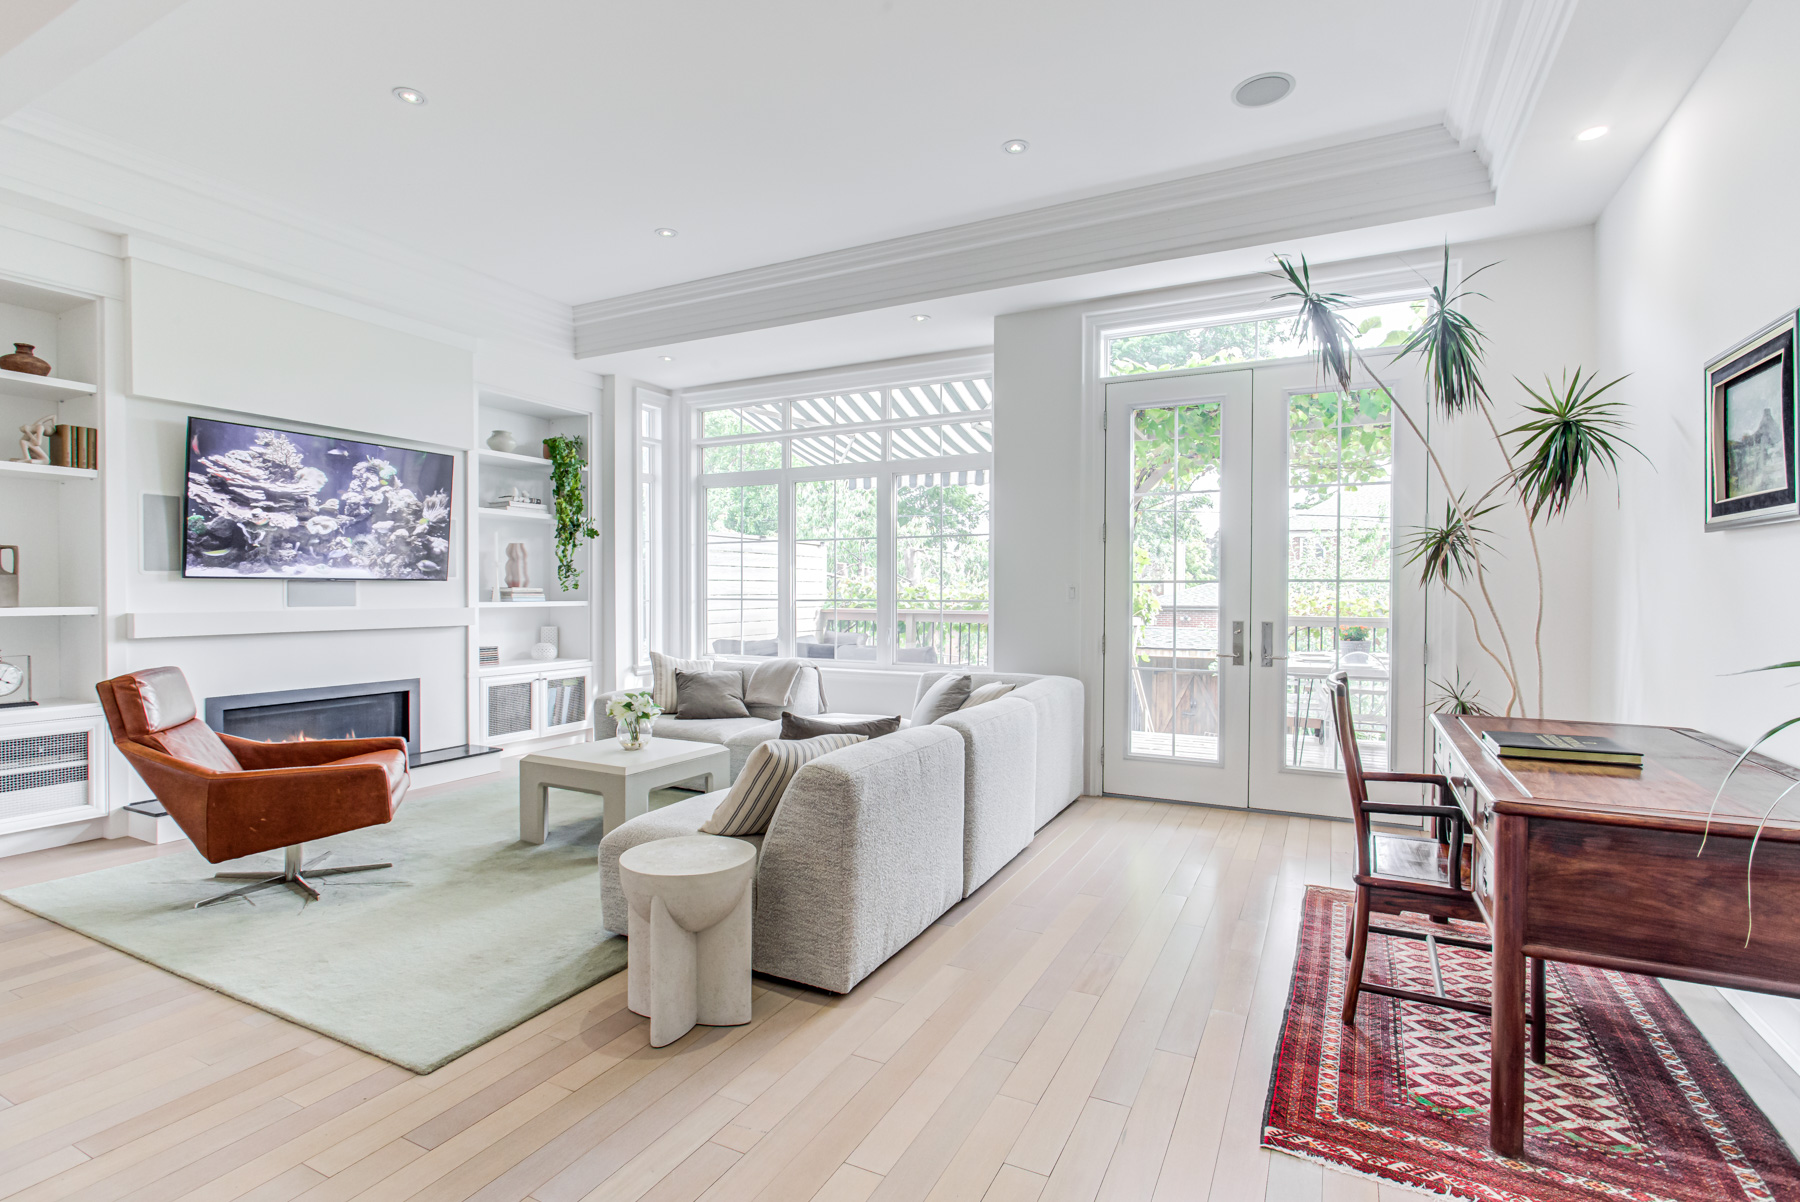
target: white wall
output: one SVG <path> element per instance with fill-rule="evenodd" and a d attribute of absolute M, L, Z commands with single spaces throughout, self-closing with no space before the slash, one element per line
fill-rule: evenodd
<path fill-rule="evenodd" d="M 1800 695 L 1786 689 L 1794 673 L 1731 677 L 1730 673 L 1798 656 L 1800 639 L 1786 618 L 1800 585 L 1800 523 L 1706 534 L 1702 526 L 1702 367 L 1708 359 L 1800 303 L 1800 225 L 1794 220 L 1791 184 L 1800 182 L 1800 81 L 1787 60 L 1800 32 L 1800 8 L 1778 0 L 1755 0 L 1604 214 L 1598 226 L 1599 342 L 1604 371 L 1632 374 L 1623 392 L 1634 408 L 1635 440 L 1648 458 L 1627 463 L 1622 508 L 1596 511 L 1594 654 L 1597 711 L 1623 720 L 1694 726 L 1741 742 L 1800 710 Z M 1782 736 L 1772 750 L 1790 761 L 1800 760 L 1800 736 Z"/>
<path fill-rule="evenodd" d="M 271 417 L 288 417 L 342 429 L 456 447 L 470 446 L 469 404 L 473 394 L 474 349 L 432 340 L 142 260 L 132 260 L 130 273 L 131 363 L 130 391 L 135 395 Z"/>
<path fill-rule="evenodd" d="M 1544 393 L 1546 374 L 1559 383 L 1564 371 L 1596 368 L 1594 239 L 1592 226 L 1575 229 L 1451 246 L 1466 273 L 1494 264 L 1465 285 L 1473 293 L 1460 306 L 1490 337 L 1484 372 L 1498 428 L 1509 430 L 1525 417 L 1519 407 L 1530 400 L 1519 380 Z M 1545 578 L 1543 637 L 1544 714 L 1555 717 L 1582 717 L 1590 713 L 1591 514 L 1617 504 L 1614 482 L 1597 477 L 1588 498 L 1573 504 L 1565 517 L 1540 521 L 1538 538 Z M 1532 646 L 1537 607 L 1536 577 L 1523 514 L 1512 504 L 1483 519 L 1497 554 L 1485 554 L 1490 591 L 1506 625 L 1528 713 L 1537 717 L 1536 658 Z M 1483 491 L 1507 470 L 1486 423 L 1474 415 L 1457 421 L 1452 439 L 1441 436 L 1443 418 L 1433 415 L 1433 443 L 1454 449 L 1453 480 L 1474 495 Z M 1509 696 L 1502 674 L 1474 642 L 1461 607 L 1437 594 L 1432 604 L 1451 607 L 1458 620 L 1454 663 L 1433 662 L 1430 679 L 1450 678 L 1459 670 L 1477 685 L 1483 704 L 1499 713 Z M 1501 651 L 1484 607 L 1479 607 L 1490 645 Z M 1443 492 L 1433 480 L 1435 512 L 1441 516 Z M 1432 252 L 1408 257 L 1431 262 Z"/>

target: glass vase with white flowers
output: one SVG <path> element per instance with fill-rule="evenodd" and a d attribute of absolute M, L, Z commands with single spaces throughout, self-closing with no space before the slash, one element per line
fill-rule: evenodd
<path fill-rule="evenodd" d="M 617 723 L 619 740 L 622 748 L 629 750 L 639 749 L 649 740 L 654 719 L 663 712 L 649 691 L 635 691 L 621 694 L 607 703 L 606 712 Z"/>

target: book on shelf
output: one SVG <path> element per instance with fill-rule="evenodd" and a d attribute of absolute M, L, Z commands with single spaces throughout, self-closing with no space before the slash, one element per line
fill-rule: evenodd
<path fill-rule="evenodd" d="M 524 603 L 535 602 L 542 603 L 545 599 L 544 590 L 540 588 L 500 588 L 499 593 L 499 599 L 504 602 Z"/>
<path fill-rule="evenodd" d="M 1496 754 L 1502 757 L 1634 767 L 1641 767 L 1643 760 L 1642 754 L 1605 737 L 1501 730 L 1488 730 L 1481 733 L 1481 740 Z"/>

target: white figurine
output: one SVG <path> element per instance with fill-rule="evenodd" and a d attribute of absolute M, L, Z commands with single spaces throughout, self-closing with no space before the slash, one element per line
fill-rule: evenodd
<path fill-rule="evenodd" d="M 24 436 L 19 443 L 25 462 L 34 463 L 49 464 L 50 458 L 45 442 L 54 431 L 58 424 L 58 417 L 52 415 L 20 427 L 20 431 Z"/>

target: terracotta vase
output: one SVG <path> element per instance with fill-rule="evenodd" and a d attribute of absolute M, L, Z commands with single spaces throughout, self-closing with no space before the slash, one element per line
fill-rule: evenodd
<path fill-rule="evenodd" d="M 44 376 L 51 375 L 51 364 L 33 354 L 34 348 L 33 344 L 22 344 L 14 343 L 16 353 L 0 356 L 0 370 L 4 370 Z"/>

